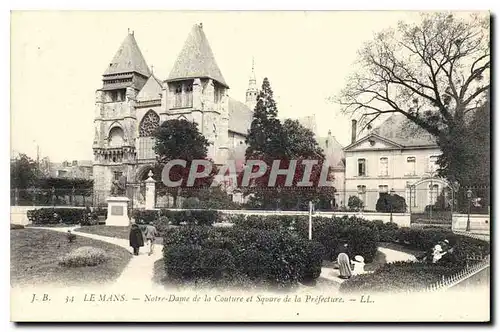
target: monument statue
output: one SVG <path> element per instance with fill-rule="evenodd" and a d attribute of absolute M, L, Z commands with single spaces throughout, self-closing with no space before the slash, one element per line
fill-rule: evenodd
<path fill-rule="evenodd" d="M 115 197 L 120 196 L 126 196 L 126 176 L 121 176 L 118 180 L 114 180 L 112 181 L 111 192 L 111 196 Z"/>

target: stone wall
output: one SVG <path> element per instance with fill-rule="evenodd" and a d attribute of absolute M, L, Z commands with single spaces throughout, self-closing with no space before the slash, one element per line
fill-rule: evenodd
<path fill-rule="evenodd" d="M 490 232 L 490 215 L 482 214 L 470 214 L 470 233 L 489 234 Z M 453 214 L 452 219 L 452 227 L 453 231 L 464 231 L 466 230 L 468 215 L 466 214 Z"/>

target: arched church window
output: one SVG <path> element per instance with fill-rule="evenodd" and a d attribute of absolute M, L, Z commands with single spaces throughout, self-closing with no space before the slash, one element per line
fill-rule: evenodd
<path fill-rule="evenodd" d="M 148 137 L 152 136 L 155 131 L 159 126 L 160 119 L 158 115 L 158 114 L 151 110 L 149 110 L 144 116 L 140 123 L 139 134 L 140 137 Z"/>
<path fill-rule="evenodd" d="M 110 130 L 109 135 L 109 142 L 110 146 L 115 147 L 119 147 L 123 145 L 124 139 L 124 134 L 123 130 L 119 127 L 114 127 Z"/>

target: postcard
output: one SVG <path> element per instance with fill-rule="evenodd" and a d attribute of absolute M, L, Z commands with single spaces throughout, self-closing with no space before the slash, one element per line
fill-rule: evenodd
<path fill-rule="evenodd" d="M 490 140 L 490 12 L 312 11 L 15 11 L 11 12 L 11 206 L 10 239 L 11 321 L 20 322 L 490 322 Z"/>

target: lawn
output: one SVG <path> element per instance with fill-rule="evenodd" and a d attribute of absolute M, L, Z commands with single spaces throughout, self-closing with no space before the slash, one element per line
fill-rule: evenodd
<path fill-rule="evenodd" d="M 67 286 L 87 284 L 100 284 L 114 281 L 121 273 L 128 263 L 132 256 L 127 250 L 115 245 L 83 237 L 77 236 L 73 243 L 69 243 L 66 234 L 50 230 L 27 228 L 27 229 L 10 230 L 11 241 L 11 285 L 57 284 Z M 67 268 L 58 264 L 60 258 L 72 250 L 82 246 L 90 246 L 102 249 L 110 256 L 110 260 L 103 264 L 91 267 L 83 267 Z"/>
<path fill-rule="evenodd" d="M 116 226 L 98 225 L 93 226 L 82 226 L 81 228 L 77 228 L 74 232 L 79 232 L 104 236 L 117 238 L 124 239 L 128 240 L 129 238 L 130 227 L 126 226 Z M 162 238 L 157 236 L 155 243 L 158 244 L 162 244 Z"/>

